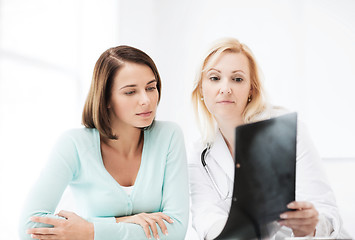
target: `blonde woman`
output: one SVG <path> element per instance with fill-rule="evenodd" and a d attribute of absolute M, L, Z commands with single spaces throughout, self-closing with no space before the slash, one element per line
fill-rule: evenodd
<path fill-rule="evenodd" d="M 121 239 L 183 239 L 187 228 L 189 205 L 186 156 L 182 131 L 175 123 L 154 120 L 161 93 L 161 80 L 157 69 L 152 59 L 142 51 L 128 46 L 120 46 L 106 50 L 100 57 L 95 66 L 91 87 L 84 108 L 82 121 L 84 128 L 70 130 L 64 133 L 55 146 L 37 182 L 31 191 L 24 207 L 20 224 L 20 236 L 21 240 L 30 239 L 116 240 Z M 64 191 L 67 186 L 70 186 L 79 207 L 78 213 L 60 211 L 57 216 L 53 214 Z"/>
<path fill-rule="evenodd" d="M 201 239 L 212 239 L 219 235 L 226 223 L 230 207 L 233 190 L 234 172 L 234 128 L 242 124 L 249 123 L 271 118 L 286 113 L 284 109 L 273 107 L 268 104 L 255 58 L 247 46 L 232 38 L 218 40 L 204 58 L 197 74 L 192 97 L 193 106 L 199 121 L 202 134 L 202 140 L 194 146 L 189 161 L 191 205 L 193 225 Z M 280 215 L 279 227 L 275 231 L 275 237 L 299 236 L 337 236 L 341 227 L 341 223 L 333 193 L 320 167 L 320 158 L 303 125 L 298 123 L 296 173 L 296 200 L 286 206 L 291 210 Z M 202 163 L 202 157 L 208 166 L 209 174 Z"/>

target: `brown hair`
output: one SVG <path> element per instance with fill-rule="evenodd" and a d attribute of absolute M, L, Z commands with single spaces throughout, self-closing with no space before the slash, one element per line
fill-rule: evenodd
<path fill-rule="evenodd" d="M 91 85 L 84 107 L 82 115 L 82 124 L 88 128 L 96 128 L 103 137 L 111 139 L 118 139 L 116 135 L 113 134 L 110 123 L 108 104 L 111 96 L 111 91 L 114 78 L 119 69 L 120 69 L 124 66 L 125 62 L 135 63 L 148 66 L 152 71 L 157 81 L 157 88 L 159 96 L 158 101 L 159 103 L 161 92 L 161 80 L 156 66 L 152 59 L 147 54 L 140 50 L 133 47 L 121 45 L 123 46 L 114 47 L 107 50 L 100 56 L 95 65 Z"/>

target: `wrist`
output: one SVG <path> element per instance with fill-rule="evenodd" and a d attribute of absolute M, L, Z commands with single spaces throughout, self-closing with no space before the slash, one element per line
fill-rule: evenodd
<path fill-rule="evenodd" d="M 117 223 L 125 221 L 129 216 L 124 216 L 126 217 L 117 217 L 115 218 L 116 222 Z"/>
<path fill-rule="evenodd" d="M 94 224 L 90 222 L 87 223 L 89 223 L 88 225 L 88 229 L 87 233 L 88 233 L 87 237 L 89 237 L 86 239 L 93 240 L 94 240 Z"/>

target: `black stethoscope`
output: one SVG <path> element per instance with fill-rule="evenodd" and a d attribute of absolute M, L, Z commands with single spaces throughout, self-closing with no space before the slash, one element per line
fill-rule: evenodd
<path fill-rule="evenodd" d="M 202 151 L 201 156 L 201 162 L 208 175 L 212 182 L 215 188 L 220 196 L 221 199 L 224 200 L 228 199 L 229 193 L 229 187 L 227 194 L 224 196 L 215 181 L 211 173 L 210 172 L 209 168 L 205 160 L 211 148 L 211 145 L 209 144 L 207 144 L 207 147 Z M 227 180 L 228 182 L 228 177 L 226 174 Z"/>

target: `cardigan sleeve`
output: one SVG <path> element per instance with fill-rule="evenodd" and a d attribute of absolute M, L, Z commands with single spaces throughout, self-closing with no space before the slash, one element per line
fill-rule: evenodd
<path fill-rule="evenodd" d="M 78 168 L 77 159 L 77 151 L 74 143 L 67 134 L 65 134 L 60 137 L 51 153 L 47 162 L 40 174 L 36 182 L 30 191 L 20 216 L 19 229 L 19 235 L 21 240 L 33 239 L 25 231 L 30 228 L 53 227 L 52 225 L 37 223 L 30 221 L 30 217 L 35 216 L 61 218 L 53 214 L 59 202 L 64 191 L 69 183 L 75 176 Z"/>
<path fill-rule="evenodd" d="M 186 153 L 183 134 L 180 128 L 176 127 L 170 143 L 169 148 L 164 176 L 162 207 L 163 213 L 169 216 L 173 219 L 174 223 L 170 224 L 167 224 L 169 235 L 169 239 L 184 239 L 187 228 L 189 216 L 189 200 L 188 179 L 188 175 Z"/>

